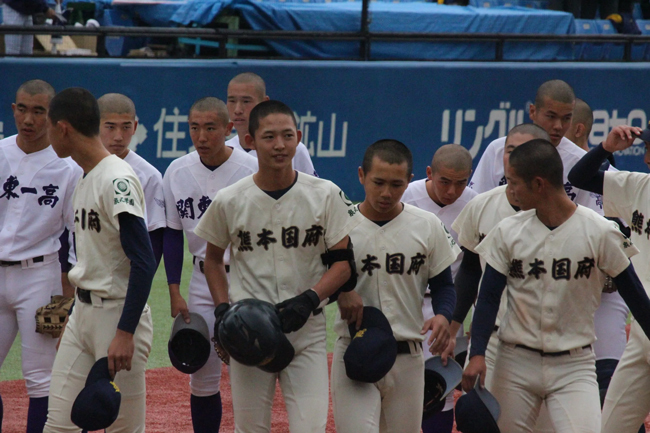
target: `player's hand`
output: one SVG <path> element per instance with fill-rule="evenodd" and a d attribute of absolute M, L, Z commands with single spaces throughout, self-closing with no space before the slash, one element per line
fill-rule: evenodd
<path fill-rule="evenodd" d="M 317 309 L 320 303 L 320 299 L 318 295 L 313 289 L 309 289 L 301 294 L 277 304 L 276 307 L 279 311 L 279 315 L 282 326 L 282 331 L 285 333 L 295 332 L 304 326 L 312 312 Z"/>
<path fill-rule="evenodd" d="M 449 357 L 454 358 L 454 353 L 456 345 L 456 334 L 451 334 L 450 332 L 450 337 L 446 348 L 442 351 L 441 356 L 442 363 L 445 367 L 447 364 L 447 358 Z"/>
<path fill-rule="evenodd" d="M 363 301 L 360 295 L 356 291 L 352 290 L 352 291 L 340 293 L 337 301 L 341 316 L 341 318 L 349 324 L 356 323 L 355 329 L 359 330 L 361 326 L 363 315 Z"/>
<path fill-rule="evenodd" d="M 449 323 L 443 315 L 437 315 L 426 321 L 421 331 L 421 335 L 425 335 L 427 332 L 432 331 L 427 343 L 430 347 L 429 351 L 433 354 L 442 353 L 444 349 L 446 349 L 450 336 L 449 329 Z M 442 361 L 446 365 L 446 356 Z"/>
<path fill-rule="evenodd" d="M 186 302 L 183 297 L 179 294 L 172 294 L 170 298 L 171 302 L 171 315 L 174 319 L 179 313 L 182 314 L 185 323 L 190 323 L 190 317 L 188 307 Z"/>
<path fill-rule="evenodd" d="M 463 373 L 462 380 L 462 387 L 465 392 L 469 392 L 472 388 L 473 389 L 476 383 L 476 379 L 480 376 L 480 385 L 483 389 L 485 385 L 485 378 L 487 367 L 486 369 L 485 357 L 480 355 L 474 355 L 470 360 L 469 364 L 465 369 Z"/>
<path fill-rule="evenodd" d="M 134 339 L 133 334 L 118 329 L 108 349 L 108 365 L 110 374 L 114 377 L 116 373 L 122 370 L 131 371 L 131 363 L 134 352 Z"/>
<path fill-rule="evenodd" d="M 642 131 L 642 129 L 638 127 L 634 127 L 623 125 L 619 125 L 612 129 L 603 144 L 603 148 L 607 151 L 611 153 L 625 149 L 631 146 L 633 142 Z"/>

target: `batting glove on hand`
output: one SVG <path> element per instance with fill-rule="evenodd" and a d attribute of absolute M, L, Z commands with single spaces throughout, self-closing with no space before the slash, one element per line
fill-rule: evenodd
<path fill-rule="evenodd" d="M 230 358 L 228 354 L 222 347 L 219 340 L 218 335 L 219 327 L 226 312 L 229 310 L 230 306 L 228 303 L 221 303 L 216 307 L 214 311 L 215 319 L 214 332 L 212 340 L 213 340 L 215 350 L 222 361 L 227 365 L 229 365 Z"/>
<path fill-rule="evenodd" d="M 320 301 L 318 294 L 313 289 L 309 289 L 301 294 L 277 304 L 276 307 L 279 311 L 279 315 L 281 322 L 283 333 L 295 332 L 304 326 L 312 312 L 318 308 Z"/>

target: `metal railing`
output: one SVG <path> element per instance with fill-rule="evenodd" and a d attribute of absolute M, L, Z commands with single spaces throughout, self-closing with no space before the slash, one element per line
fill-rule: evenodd
<path fill-rule="evenodd" d="M 147 37 L 170 38 L 198 38 L 219 42 L 218 58 L 228 58 L 227 42 L 231 37 L 240 40 L 307 40 L 360 42 L 360 55 L 355 60 L 372 60 L 371 47 L 374 42 L 489 43 L 495 43 L 494 61 L 504 61 L 504 44 L 515 42 L 542 43 L 607 43 L 622 44 L 624 48 L 623 61 L 632 61 L 632 48 L 634 44 L 650 44 L 650 35 L 579 35 L 519 34 L 451 33 L 371 32 L 366 29 L 358 32 L 345 32 L 246 30 L 199 28 L 135 27 L 94 27 L 52 26 L 40 25 L 27 27 L 19 26 L 0 25 L 0 34 L 36 34 L 97 36 L 97 56 L 108 57 L 105 45 L 106 37 Z M 575 59 L 565 59 L 571 61 Z"/>

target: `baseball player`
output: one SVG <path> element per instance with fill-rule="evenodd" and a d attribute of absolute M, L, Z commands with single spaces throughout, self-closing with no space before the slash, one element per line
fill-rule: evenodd
<path fill-rule="evenodd" d="M 301 137 L 291 109 L 280 101 L 261 102 L 251 111 L 246 144 L 257 151 L 259 171 L 220 191 L 195 229 L 195 233 L 208 241 L 205 266 L 206 278 L 215 304 L 216 328 L 229 307 L 228 303 L 252 297 L 277 304 L 283 329 L 296 352 L 291 363 L 279 373 L 270 373 L 231 360 L 229 370 L 231 378 L 235 432 L 270 432 L 271 410 L 276 380 L 280 383 L 288 414 L 291 432 L 325 432 L 328 404 L 328 379 L 325 318 L 320 304 L 351 278 L 349 231 L 359 222 L 357 210 L 340 189 L 331 182 L 293 171 L 292 160 Z M 230 244 L 230 288 L 224 266 L 224 253 Z M 326 261 L 333 262 L 328 270 L 320 256 L 326 253 Z"/>
<path fill-rule="evenodd" d="M 570 127 L 575 104 L 575 96 L 573 90 L 566 82 L 559 80 L 552 80 L 544 83 L 538 88 L 534 104 L 529 107 L 529 115 L 533 123 L 543 128 L 549 135 L 551 143 L 557 148 L 563 163 L 565 171 L 564 184 L 567 195 L 576 203 L 590 208 L 602 214 L 602 207 L 600 198 L 596 195 L 573 187 L 566 177 L 569 171 L 585 152 L 564 136 Z M 491 142 L 484 152 L 477 166 L 469 186 L 476 192 L 481 193 L 506 183 L 502 162 L 505 137 L 501 137 Z"/>
<path fill-rule="evenodd" d="M 214 314 L 215 304 L 210 294 L 204 273 L 206 242 L 193 232 L 204 215 L 218 191 L 257 171 L 257 160 L 244 152 L 225 145 L 225 139 L 229 134 L 232 127 L 225 104 L 217 98 L 207 97 L 195 102 L 191 108 L 188 119 L 191 139 L 197 150 L 175 160 L 169 166 L 163 179 L 167 214 L 167 227 L 164 244 L 165 266 L 169 286 L 172 318 L 180 314 L 189 321 L 189 311 L 203 315 L 212 334 L 215 319 Z M 194 432 L 199 433 L 219 431 L 222 410 L 220 390 L 221 362 L 215 352 L 211 350 L 210 358 L 201 369 L 190 375 L 191 398 L 190 402 Z M 181 295 L 179 286 L 181 277 L 184 250 L 183 233 L 187 239 L 189 250 L 193 257 L 193 272 L 190 280 L 188 305 Z"/>
<path fill-rule="evenodd" d="M 455 219 L 465 206 L 477 193 L 466 187 L 472 170 L 472 158 L 470 154 L 464 147 L 454 144 L 449 144 L 441 147 L 435 152 L 431 164 L 426 170 L 427 178 L 410 183 L 402 197 L 402 202 L 430 212 L 436 215 L 446 227 L 450 228 Z M 446 404 L 441 412 L 423 421 L 422 428 L 424 433 L 443 432 L 451 432 L 454 418 L 453 411 L 454 403 L 453 392 L 447 398 Z M 435 315 L 431 305 L 430 294 L 427 290 L 422 308 L 422 313 L 426 321 Z M 455 279 L 463 254 L 462 252 L 451 266 L 452 278 Z M 424 347 L 425 361 L 433 356 L 428 347 Z M 458 234 L 451 228 L 450 235 L 458 243 Z M 464 333 L 464 329 L 458 328 L 457 332 L 461 337 Z M 425 335 L 425 343 L 428 339 L 430 335 Z"/>
<path fill-rule="evenodd" d="M 628 258 L 639 251 L 618 229 L 616 225 L 587 208 L 575 205 L 565 193 L 561 158 L 553 145 L 545 140 L 533 140 L 519 146 L 511 153 L 506 170 L 508 191 L 523 211 L 500 222 L 476 248 L 487 263 L 472 326 L 472 342 L 469 364 L 464 371 L 463 388 L 470 391 L 479 375 L 484 383 L 486 367 L 484 354 L 496 319 L 502 292 L 505 286 L 507 299 L 506 311 L 498 331 L 498 344 L 491 391 L 502 407 L 498 423 L 501 432 L 531 432 L 543 400 L 546 404 L 553 426 L 558 433 L 600 430 L 600 404 L 595 372 L 595 361 L 591 345 L 595 339 L 593 317 L 599 302 L 606 274 L 612 276 L 635 317 L 643 317 L 643 327 L 650 335 L 650 302 Z"/>
<path fill-rule="evenodd" d="M 575 106 L 569 127 L 564 137 L 575 144 L 586 152 L 589 151 L 588 140 L 593 124 L 593 113 L 589 105 L 583 100 L 575 97 Z"/>
<path fill-rule="evenodd" d="M 146 303 L 156 269 L 156 264 L 145 221 L 145 203 L 142 188 L 136 174 L 128 164 L 105 149 L 100 139 L 100 111 L 95 99 L 86 89 L 70 88 L 58 93 L 50 103 L 48 115 L 48 136 L 56 153 L 62 158 L 70 156 L 84 170 L 84 176 L 78 182 L 73 195 L 77 264 L 69 273 L 70 280 L 76 287 L 75 307 L 69 319 L 54 362 L 49 397 L 48 417 L 44 432 L 80 432 L 79 428 L 72 423 L 70 416 L 73 403 L 85 384 L 86 378 L 95 361 L 108 356 L 109 370 L 121 392 L 121 404 L 118 418 L 108 431 L 145 432 L 145 369 L 152 342 L 153 333 L 150 310 Z"/>
<path fill-rule="evenodd" d="M 0 201 L 0 330 L 0 366 L 2 365 L 19 331 L 21 336 L 22 370 L 29 396 L 27 433 L 42 432 L 46 419 L 50 378 L 57 340 L 48 335 L 38 334 L 34 331 L 34 315 L 37 309 L 49 303 L 52 295 L 74 296 L 73 290 L 67 281 L 67 252 L 62 252 L 60 264 L 58 252 L 63 250 L 60 238 L 67 241 L 67 231 L 73 228 L 72 194 L 81 170 L 73 161 L 58 159 L 47 138 L 47 112 L 49 103 L 55 92 L 51 85 L 41 80 L 32 80 L 22 84 L 16 92 L 16 102 L 12 105 L 17 133 L 0 141 L 0 174 L 3 185 Z"/>
<path fill-rule="evenodd" d="M 637 135 L 645 141 L 646 151 L 644 160 L 646 164 L 650 164 L 650 130 L 618 125 L 611 131 L 605 142 L 588 152 L 582 160 L 578 162 L 569 175 L 572 182 L 580 187 L 603 195 L 604 210 L 606 215 L 624 220 L 631 227 L 631 238 L 642 253 L 632 258 L 632 262 L 637 268 L 646 291 L 650 289 L 650 276 L 647 265 L 650 244 L 645 216 L 650 214 L 648 207 L 648 174 L 622 171 L 616 172 L 599 170 L 602 164 L 612 152 L 623 150 L 631 146 Z M 650 343 L 643 333 L 646 329 L 642 320 L 635 314 L 636 321 L 632 322 L 629 341 L 612 377 L 604 402 L 602 432 L 607 433 L 635 432 L 646 417 L 650 408 L 650 394 L 648 390 L 648 383 Z"/>
<path fill-rule="evenodd" d="M 159 171 L 143 158 L 134 152 L 129 150 L 129 145 L 138 125 L 136 118 L 135 106 L 132 100 L 125 95 L 114 93 L 110 93 L 98 98 L 101 118 L 100 131 L 100 137 L 104 145 L 109 152 L 119 157 L 129 164 L 136 173 L 144 190 L 146 206 L 146 218 L 149 234 L 155 257 L 159 264 L 162 254 L 164 229 L 166 225 L 165 209 L 162 177 Z"/>
<path fill-rule="evenodd" d="M 399 141 L 387 139 L 376 142 L 367 149 L 358 175 L 366 194 L 365 199 L 358 207 L 364 219 L 350 234 L 355 250 L 359 278 L 355 290 L 340 295 L 338 300 L 340 311 L 334 327 L 338 337 L 334 350 L 331 385 L 334 415 L 337 431 L 343 433 L 362 432 L 421 432 L 424 386 L 424 358 L 422 354 L 422 341 L 429 332 L 427 344 L 433 353 L 439 353 L 447 346 L 449 321 L 455 302 L 451 266 L 459 254 L 460 250 L 440 219 L 433 214 L 400 201 L 412 177 L 412 157 L 408 148 Z M 363 383 L 352 380 L 347 375 L 343 357 L 351 341 L 348 323 L 361 324 L 363 306 L 377 307 L 386 315 L 398 344 L 398 354 L 394 365 L 385 377 L 376 383 Z M 426 288 L 430 287 L 430 305 L 436 313 L 426 320 L 421 312 Z M 469 175 L 465 171 L 465 183 Z M 444 159 L 447 148 L 442 153 Z"/>
<path fill-rule="evenodd" d="M 248 152 L 251 156 L 256 156 L 257 151 L 249 147 L 245 141 L 245 136 L 248 132 L 249 118 L 251 110 L 259 103 L 270 99 L 266 92 L 266 85 L 262 78 L 256 74 L 249 72 L 236 75 L 229 83 L 227 91 L 227 102 L 228 112 L 237 134 L 232 138 L 226 142 L 227 146 L 240 149 Z M 293 161 L 294 170 L 318 177 L 311 160 L 309 151 L 303 143 L 299 142 Z"/>

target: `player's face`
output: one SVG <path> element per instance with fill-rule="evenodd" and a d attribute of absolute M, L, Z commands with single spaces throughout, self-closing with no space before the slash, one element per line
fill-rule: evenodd
<path fill-rule="evenodd" d="M 372 160 L 370 170 L 366 173 L 359 167 L 359 179 L 365 190 L 364 211 L 364 215 L 370 219 L 379 221 L 391 219 L 401 211 L 401 201 L 402 196 L 405 191 L 412 176 L 408 176 L 408 166 L 406 162 L 399 164 L 391 164 L 376 156 Z"/>
<path fill-rule="evenodd" d="M 551 143 L 555 146 L 558 146 L 562 138 L 566 133 L 571 125 L 572 116 L 575 103 L 569 104 L 555 101 L 545 96 L 541 107 L 536 107 L 533 103 L 530 107 L 529 115 L 533 123 L 543 128 L 549 134 Z"/>
<path fill-rule="evenodd" d="M 435 202 L 442 205 L 451 205 L 461 196 L 467 185 L 471 171 L 458 171 L 448 167 L 440 166 L 434 173 L 430 167 L 427 167 L 427 176 L 431 185 L 431 191 Z"/>
<path fill-rule="evenodd" d="M 65 158 L 71 155 L 70 149 L 67 148 L 66 144 L 66 140 L 63 139 L 63 131 L 60 122 L 56 124 L 52 123 L 51 119 L 46 119 L 46 131 L 48 139 L 51 144 L 53 149 L 60 158 Z"/>
<path fill-rule="evenodd" d="M 225 148 L 225 143 L 226 137 L 230 134 L 232 127 L 232 123 L 224 124 L 215 111 L 198 111 L 194 110 L 190 112 L 189 121 L 190 136 L 196 150 L 204 163 L 211 164 Z"/>
<path fill-rule="evenodd" d="M 137 122 L 132 114 L 122 114 L 111 113 L 102 115 L 100 127 L 100 137 L 103 144 L 110 153 L 122 158 L 128 153 L 129 145 L 137 127 Z"/>
<path fill-rule="evenodd" d="M 294 120 L 289 115 L 278 113 L 274 113 L 260 119 L 258 129 L 256 130 L 254 139 L 251 143 L 257 152 L 257 155 L 260 168 L 265 168 L 275 170 L 280 170 L 292 167 L 292 160 L 294 156 L 298 145 L 302 137 L 301 132 L 297 130 Z M 247 139 L 251 137 L 248 134 Z"/>
<path fill-rule="evenodd" d="M 16 96 L 16 101 L 12 106 L 15 122 L 19 137 L 26 142 L 34 142 L 46 136 L 47 132 L 47 112 L 50 100 L 49 96 L 45 94 L 30 95 L 24 92 L 19 92 Z"/>
<path fill-rule="evenodd" d="M 535 207 L 535 197 L 534 192 L 530 186 L 518 175 L 512 167 L 506 166 L 507 191 L 511 198 L 511 202 L 523 210 L 528 210 Z"/>
<path fill-rule="evenodd" d="M 522 144 L 536 138 L 530 134 L 523 134 L 515 133 L 508 137 L 505 144 L 503 160 L 504 166 L 504 173 L 507 168 L 510 155 L 515 148 Z"/>
<path fill-rule="evenodd" d="M 230 119 L 237 131 L 247 133 L 250 111 L 264 99 L 259 93 L 255 85 L 251 83 L 230 83 L 227 92 L 227 107 Z"/>

